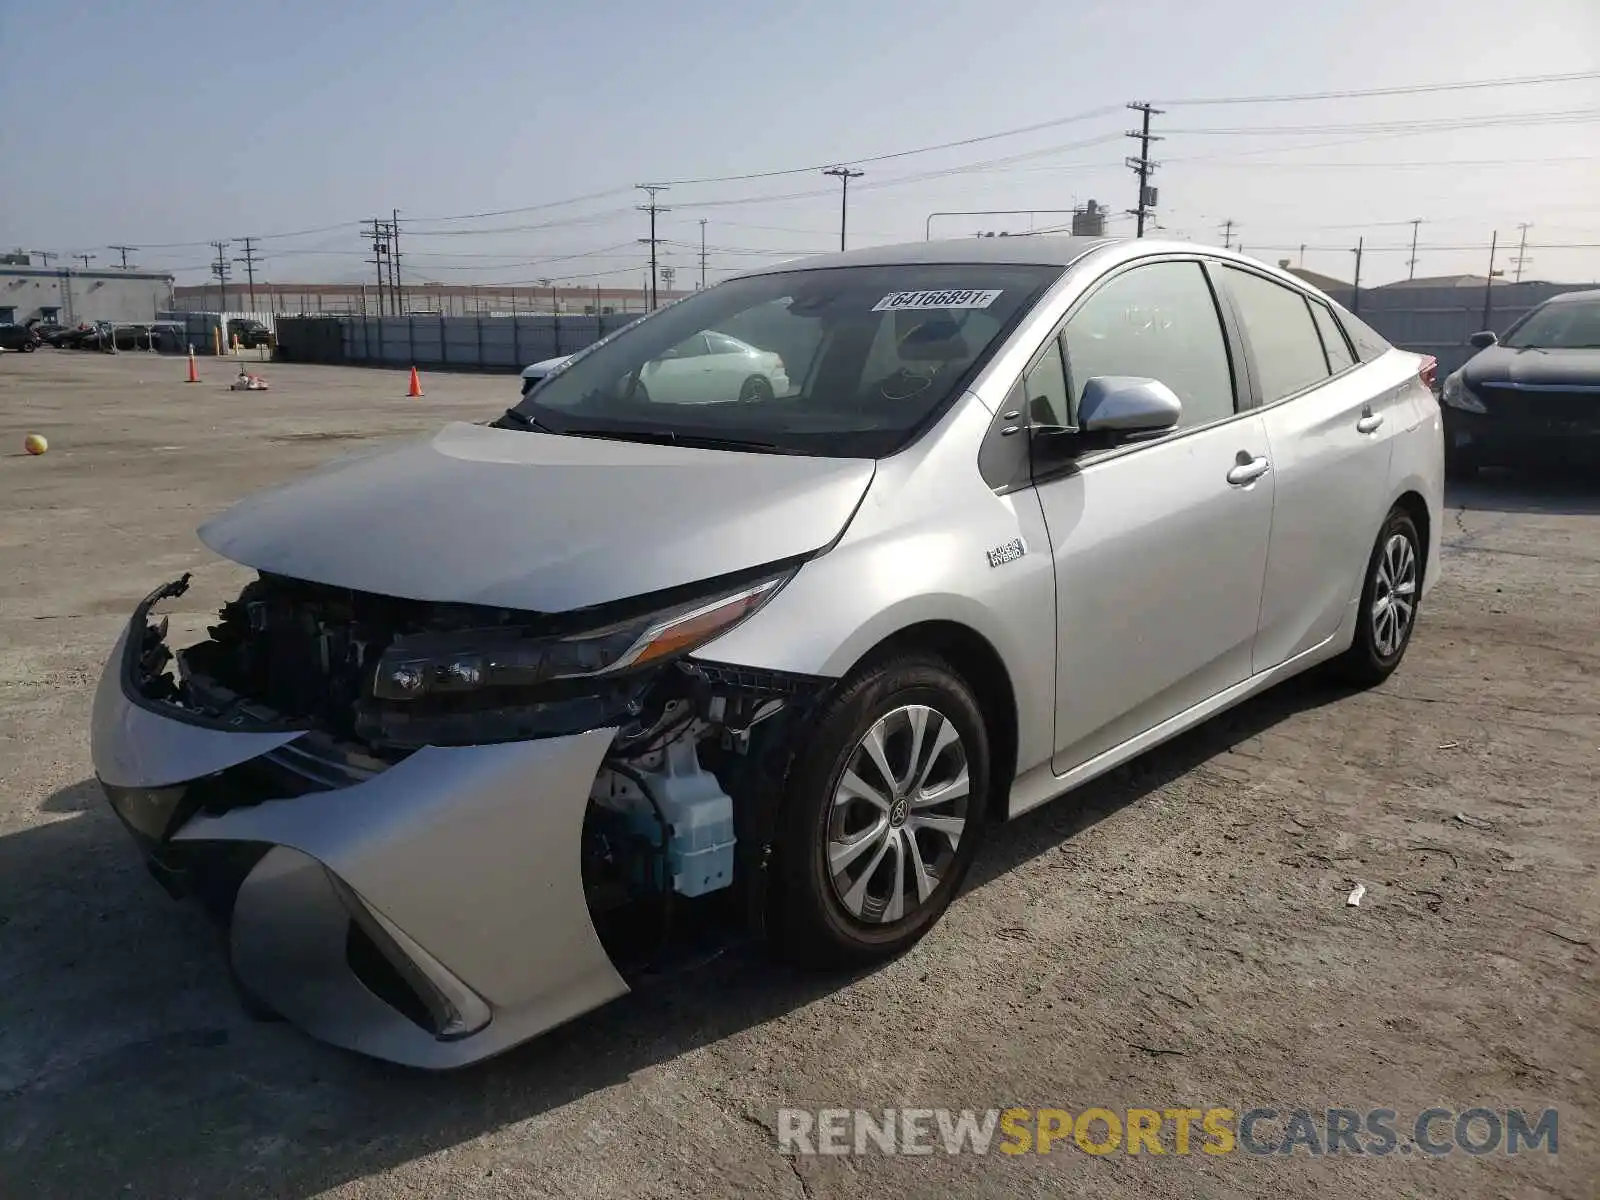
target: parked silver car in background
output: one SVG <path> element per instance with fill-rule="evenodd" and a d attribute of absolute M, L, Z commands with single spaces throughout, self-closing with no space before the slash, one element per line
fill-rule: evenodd
<path fill-rule="evenodd" d="M 881 248 L 785 264 L 696 293 L 571 360 L 490 427 L 454 423 L 427 439 L 349 461 L 242 502 L 200 529 L 211 549 L 260 573 L 199 644 L 174 651 L 154 610 L 187 580 L 154 591 L 114 649 L 94 705 L 93 759 L 111 802 L 170 889 L 207 898 L 229 924 L 232 967 L 245 994 L 331 1043 L 435 1069 L 489 1056 L 623 993 L 670 923 L 753 923 L 797 960 L 857 964 L 906 950 L 936 921 L 959 888 L 989 822 L 1021 814 L 1290 675 L 1327 660 L 1359 684 L 1382 681 L 1400 662 L 1439 566 L 1443 446 L 1430 359 L 1399 351 L 1298 279 L 1226 251 L 1159 242 L 1030 237 Z M 784 363 L 784 386 L 706 395 L 651 386 L 682 345 L 715 331 Z"/>

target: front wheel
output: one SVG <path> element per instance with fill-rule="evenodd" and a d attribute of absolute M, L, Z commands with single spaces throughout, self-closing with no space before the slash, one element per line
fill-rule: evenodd
<path fill-rule="evenodd" d="M 959 888 L 977 850 L 989 800 L 988 732 L 969 686 L 936 656 L 910 655 L 869 668 L 845 684 L 823 712 L 800 756 L 780 820 L 773 925 L 783 951 L 795 960 L 816 965 L 859 964 L 892 957 L 912 946 L 938 920 Z"/>
<path fill-rule="evenodd" d="M 1362 592 L 1354 643 L 1335 663 L 1338 673 L 1357 686 L 1372 686 L 1382 682 L 1398 667 L 1411 638 L 1420 601 L 1424 554 L 1414 521 L 1402 508 L 1391 509 L 1375 542 Z"/>

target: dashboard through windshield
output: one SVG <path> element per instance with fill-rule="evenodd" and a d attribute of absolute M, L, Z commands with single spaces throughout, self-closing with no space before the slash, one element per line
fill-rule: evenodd
<path fill-rule="evenodd" d="M 575 357 L 535 388 L 512 411 L 512 423 L 565 433 L 845 457 L 881 457 L 902 447 L 945 408 L 1063 269 L 1056 266 L 982 264 L 906 264 L 802 270 L 739 278 L 671 304 Z"/>

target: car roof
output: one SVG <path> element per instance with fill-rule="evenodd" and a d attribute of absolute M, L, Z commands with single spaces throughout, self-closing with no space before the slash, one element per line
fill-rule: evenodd
<path fill-rule="evenodd" d="M 1124 239 L 1046 235 L 1019 235 L 1008 237 L 951 239 L 886 245 L 787 260 L 742 273 L 745 277 L 801 270 L 815 270 L 842 267 L 918 264 L 1009 264 L 1066 267 L 1089 251 Z"/>
<path fill-rule="evenodd" d="M 1555 304 L 1571 302 L 1583 302 L 1600 300 L 1600 289 L 1587 289 L 1583 290 L 1564 292 L 1550 297 L 1542 303 L 1546 304 Z"/>

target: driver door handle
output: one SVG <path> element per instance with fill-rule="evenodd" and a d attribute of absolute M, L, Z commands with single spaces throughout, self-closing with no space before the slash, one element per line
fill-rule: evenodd
<path fill-rule="evenodd" d="M 1270 469 L 1270 461 L 1265 457 L 1258 457 L 1247 459 L 1244 452 L 1241 452 L 1240 461 L 1228 471 L 1226 477 L 1229 484 L 1238 487 L 1247 486 L 1265 475 Z"/>
<path fill-rule="evenodd" d="M 1358 420 L 1356 426 L 1359 433 L 1368 434 L 1376 431 L 1383 423 L 1384 419 L 1383 415 L 1373 414 L 1370 405 L 1363 407 L 1362 415 Z"/>

